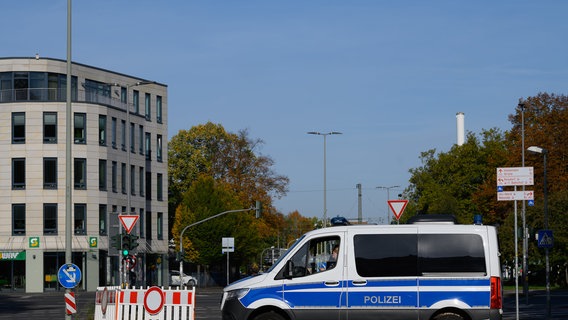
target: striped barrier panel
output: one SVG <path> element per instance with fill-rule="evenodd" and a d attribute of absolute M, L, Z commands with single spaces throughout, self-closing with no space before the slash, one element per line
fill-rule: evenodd
<path fill-rule="evenodd" d="M 116 319 L 116 314 L 117 308 L 116 306 L 118 291 L 121 288 L 118 286 L 112 286 L 108 287 L 98 287 L 96 292 L 95 301 L 95 311 L 94 320 L 112 320 Z"/>
<path fill-rule="evenodd" d="M 155 287 L 134 289 L 115 289 L 111 286 L 97 291 L 96 298 L 95 320 L 105 320 L 109 319 L 124 320 L 159 320 L 163 319 L 184 320 L 194 320 L 195 295 L 195 289 L 190 290 L 170 289 L 163 289 L 159 287 Z"/>

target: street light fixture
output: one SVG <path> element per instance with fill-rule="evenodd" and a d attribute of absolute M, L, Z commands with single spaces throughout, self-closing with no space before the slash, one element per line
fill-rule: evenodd
<path fill-rule="evenodd" d="M 397 188 L 401 187 L 399 185 L 395 185 L 395 186 L 386 187 L 382 186 L 378 186 L 375 188 L 380 189 L 386 189 L 387 191 L 387 221 L 390 226 L 390 214 L 389 209 L 388 200 L 390 200 L 390 189 Z"/>
<path fill-rule="evenodd" d="M 541 147 L 535 146 L 531 146 L 527 148 L 527 151 L 543 155 L 543 175 L 544 209 L 544 227 L 547 231 L 549 226 L 548 215 L 548 202 L 547 179 L 547 160 L 548 150 Z M 546 264 L 545 268 L 546 278 L 546 319 L 550 318 L 551 312 L 550 290 L 549 263 L 549 249 L 547 246 L 545 249 L 545 258 Z"/>
<path fill-rule="evenodd" d="M 333 131 L 325 133 L 316 132 L 314 131 L 309 131 L 311 132 L 307 132 L 307 134 L 324 136 L 323 137 L 324 144 L 323 157 L 323 185 L 324 183 L 323 190 L 323 226 L 327 228 L 327 220 L 326 187 L 326 137 L 329 135 L 337 135 L 342 134 L 341 132 Z"/>

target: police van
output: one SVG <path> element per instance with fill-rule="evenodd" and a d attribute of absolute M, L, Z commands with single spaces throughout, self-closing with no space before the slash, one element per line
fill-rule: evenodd
<path fill-rule="evenodd" d="M 374 319 L 474 320 L 502 318 L 502 295 L 497 233 L 495 227 L 480 225 L 459 225 L 446 222 L 435 222 L 398 225 L 351 225 L 323 228 L 306 233 L 268 270 L 264 273 L 235 282 L 224 289 L 221 305 L 223 320 L 259 320 Z"/>

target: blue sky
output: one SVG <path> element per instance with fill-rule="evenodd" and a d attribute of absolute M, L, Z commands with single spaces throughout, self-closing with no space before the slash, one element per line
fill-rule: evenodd
<path fill-rule="evenodd" d="M 432 149 L 447 152 L 456 141 L 456 112 L 465 112 L 465 130 L 476 133 L 489 128 L 511 129 L 508 118 L 521 98 L 544 92 L 564 94 L 567 87 L 568 51 L 566 14 L 568 1 L 402 1 L 360 0 L 214 1 L 210 0 L 130 1 L 73 1 L 72 56 L 74 61 L 168 84 L 169 135 L 208 121 L 222 124 L 228 131 L 249 130 L 250 137 L 265 140 L 261 152 L 275 159 L 274 171 L 290 177 L 289 194 L 274 204 L 284 215 L 296 209 L 305 216 L 323 216 L 323 138 L 305 134 L 309 131 L 339 131 L 344 134 L 327 137 L 327 201 L 328 217 L 339 215 L 356 219 L 358 210 L 357 183 L 362 184 L 362 209 L 364 218 L 374 222 L 385 222 L 387 213 L 386 192 L 375 187 L 401 185 L 391 191 L 391 199 L 408 186 L 409 169 L 418 167 L 420 153 Z M 66 59 L 66 0 L 21 0 L 2 2 L 0 57 L 39 56 Z"/>

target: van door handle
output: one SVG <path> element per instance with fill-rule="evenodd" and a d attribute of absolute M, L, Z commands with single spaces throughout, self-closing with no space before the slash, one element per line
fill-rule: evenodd
<path fill-rule="evenodd" d="M 353 285 L 358 286 L 363 286 L 367 284 L 367 281 L 365 280 L 354 280 L 352 281 Z"/>
<path fill-rule="evenodd" d="M 339 281 L 333 280 L 329 281 L 325 281 L 324 284 L 327 286 L 337 286 L 339 285 Z"/>

